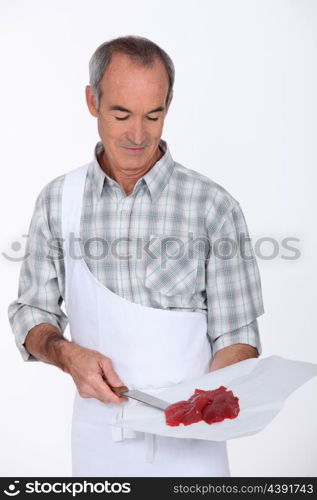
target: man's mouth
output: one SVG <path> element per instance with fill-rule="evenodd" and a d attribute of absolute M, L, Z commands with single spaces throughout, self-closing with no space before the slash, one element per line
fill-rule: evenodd
<path fill-rule="evenodd" d="M 141 152 L 145 149 L 144 147 L 140 148 L 141 147 L 135 148 L 136 147 L 131 148 L 127 147 L 125 148 L 129 153 L 136 154 Z"/>

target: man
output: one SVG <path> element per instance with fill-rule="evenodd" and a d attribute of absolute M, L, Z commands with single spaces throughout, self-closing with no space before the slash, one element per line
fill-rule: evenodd
<path fill-rule="evenodd" d="M 225 442 L 169 438 L 120 430 L 110 423 L 129 415 L 131 400 L 117 396 L 112 388 L 124 385 L 141 389 L 154 394 L 171 385 L 258 355 L 261 351 L 257 319 L 264 312 L 258 268 L 250 242 L 245 252 L 240 252 L 240 234 L 249 235 L 240 205 L 225 189 L 206 177 L 173 161 L 167 143 L 161 138 L 164 121 L 173 96 L 174 66 L 167 53 L 148 39 L 130 36 L 114 39 L 98 47 L 90 61 L 90 84 L 86 88 L 86 101 L 91 114 L 96 117 L 100 139 L 95 148 L 93 162 L 70 171 L 47 184 L 38 196 L 30 227 L 26 259 L 22 265 L 18 299 L 9 305 L 9 317 L 18 347 L 24 360 L 38 360 L 55 365 L 72 376 L 76 386 L 72 432 L 73 476 L 230 476 Z M 71 342 L 62 336 L 68 322 L 70 327 Z M 220 243 L 234 243 L 229 253 L 221 249 Z M 60 308 L 64 299 L 67 315 Z M 196 240 L 194 246 L 187 240 Z"/>

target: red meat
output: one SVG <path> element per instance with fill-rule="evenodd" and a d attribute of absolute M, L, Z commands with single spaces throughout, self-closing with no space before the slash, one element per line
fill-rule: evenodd
<path fill-rule="evenodd" d="M 168 406 L 165 410 L 166 423 L 171 426 L 175 426 L 179 425 L 180 421 L 182 421 L 183 416 L 188 406 L 187 401 L 179 401 Z"/>
<path fill-rule="evenodd" d="M 238 397 L 234 396 L 232 391 L 221 385 L 218 389 L 212 390 L 207 390 L 196 389 L 193 395 L 187 400 L 179 401 L 168 406 L 165 411 L 166 424 L 172 426 L 177 426 L 181 424 L 188 425 L 202 420 L 209 424 L 221 421 L 227 418 L 236 418 L 240 410 Z"/>
<path fill-rule="evenodd" d="M 222 421 L 226 418 L 235 418 L 238 414 L 240 410 L 238 401 L 239 401 L 237 397 L 234 397 L 232 391 L 228 391 L 227 395 L 220 395 L 220 397 L 216 397 L 213 402 L 205 407 L 202 412 L 202 418 L 206 423 L 210 424 L 214 422 Z"/>

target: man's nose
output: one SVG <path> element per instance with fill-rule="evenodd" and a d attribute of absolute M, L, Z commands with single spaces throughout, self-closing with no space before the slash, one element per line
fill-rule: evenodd
<path fill-rule="evenodd" d="M 139 145 L 141 146 L 145 142 L 146 136 L 145 127 L 143 122 L 142 119 L 138 120 L 136 119 L 131 121 L 129 125 L 128 136 L 129 141 L 135 145 Z"/>

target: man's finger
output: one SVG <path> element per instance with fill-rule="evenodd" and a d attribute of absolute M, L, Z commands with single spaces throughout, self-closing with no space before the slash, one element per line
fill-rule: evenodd
<path fill-rule="evenodd" d="M 111 386 L 116 387 L 122 386 L 125 385 L 113 368 L 111 360 L 108 358 L 102 358 L 101 362 L 101 366 L 105 377 L 106 382 L 110 384 Z"/>
<path fill-rule="evenodd" d="M 100 377 L 94 386 L 94 391 L 95 389 L 97 399 L 98 399 L 103 402 L 107 403 L 111 402 L 112 403 L 117 403 L 115 404 L 121 403 L 124 398 L 118 397 L 110 388 L 105 380 L 104 380 L 101 375 Z"/>

